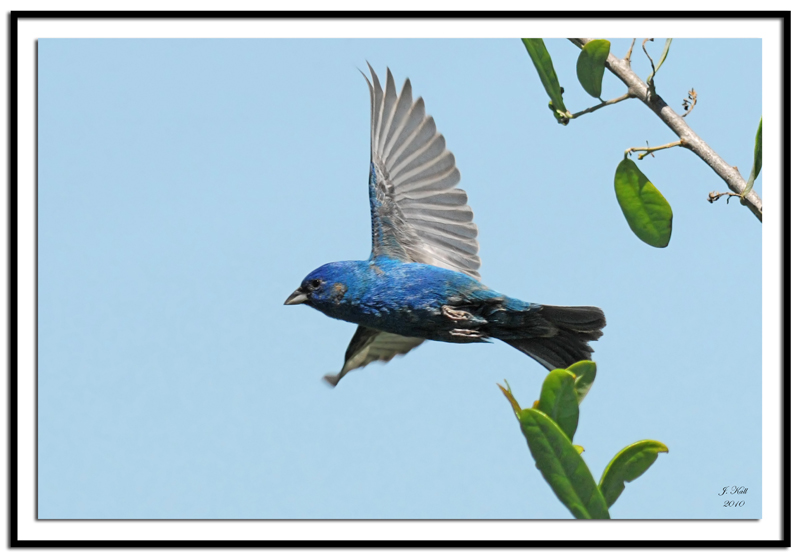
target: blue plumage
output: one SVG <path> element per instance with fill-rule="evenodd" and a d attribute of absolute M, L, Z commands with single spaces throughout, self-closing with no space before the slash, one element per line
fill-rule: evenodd
<path fill-rule="evenodd" d="M 334 386 L 348 372 L 377 360 L 386 361 L 406 353 L 426 340 L 460 343 L 484 342 L 495 337 L 526 353 L 549 369 L 565 367 L 581 359 L 589 359 L 592 350 L 587 343 L 600 337 L 606 320 L 601 309 L 593 307 L 563 307 L 534 304 L 510 298 L 480 283 L 477 232 L 464 191 L 455 187 L 461 178 L 454 161 L 431 117 L 425 114 L 423 99 L 412 100 L 410 81 L 406 80 L 398 96 L 392 75 L 387 69 L 386 92 L 382 88 L 371 66 L 371 145 L 372 157 L 368 182 L 373 236 L 372 254 L 368 260 L 329 263 L 311 272 L 285 303 L 289 305 L 306 304 L 331 317 L 359 324 L 346 353 L 344 366 L 339 373 L 325 377 Z"/>
<path fill-rule="evenodd" d="M 505 296 L 489 289 L 478 281 L 462 273 L 425 264 L 403 262 L 379 255 L 375 260 L 338 262 L 325 265 L 309 274 L 303 282 L 309 293 L 306 304 L 334 318 L 404 336 L 451 342 L 478 342 L 500 333 L 493 328 L 510 325 L 513 320 L 506 315 L 509 311 L 519 314 L 535 306 Z M 522 325 L 522 320 L 517 320 L 516 325 Z"/>

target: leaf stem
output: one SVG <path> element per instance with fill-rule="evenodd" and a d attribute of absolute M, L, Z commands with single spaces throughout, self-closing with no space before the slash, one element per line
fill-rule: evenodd
<path fill-rule="evenodd" d="M 606 101 L 604 101 L 599 104 L 576 113 L 569 115 L 570 119 L 574 119 L 582 115 L 590 113 L 595 111 L 603 107 L 617 103 L 632 97 L 629 93 L 625 93 L 625 94 L 617 98 Z"/>
<path fill-rule="evenodd" d="M 638 156 L 638 159 L 641 160 L 648 154 L 657 151 L 674 147 L 679 146 L 684 146 L 684 142 L 682 139 L 677 141 L 663 145 L 654 147 L 632 147 L 625 150 L 626 156 L 632 152 L 642 152 L 642 154 Z"/>
<path fill-rule="evenodd" d="M 655 74 L 656 69 L 653 60 L 649 55 L 646 50 L 646 42 L 650 41 L 654 41 L 654 39 L 652 38 L 644 38 L 642 44 L 642 48 L 649 61 L 650 61 L 651 67 L 653 71 L 651 75 L 651 76 Z M 648 79 L 649 83 L 650 79 Z"/>

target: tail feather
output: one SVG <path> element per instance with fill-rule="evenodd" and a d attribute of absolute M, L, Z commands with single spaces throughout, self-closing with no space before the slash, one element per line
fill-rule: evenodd
<path fill-rule="evenodd" d="M 591 359 L 592 349 L 587 342 L 599 339 L 603 334 L 602 329 L 606 324 L 604 313 L 599 308 L 587 306 L 544 306 L 535 313 L 537 317 L 543 319 L 556 330 L 555 334 L 546 336 L 537 336 L 526 338 L 500 339 L 536 360 L 549 370 L 567 367 L 578 361 Z"/>

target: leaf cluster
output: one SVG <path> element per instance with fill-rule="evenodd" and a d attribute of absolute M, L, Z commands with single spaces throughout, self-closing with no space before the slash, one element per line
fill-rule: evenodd
<path fill-rule="evenodd" d="M 607 466 L 599 483 L 596 482 L 581 455 L 583 448 L 572 443 L 579 422 L 579 406 L 589 391 L 596 377 L 596 363 L 589 361 L 580 361 L 565 369 L 554 369 L 548 374 L 542 386 L 540 397 L 531 408 L 522 409 L 506 382 L 506 388 L 498 385 L 510 403 L 537 467 L 558 498 L 569 510 L 575 518 L 588 519 L 610 518 L 609 509 L 624 490 L 625 484 L 641 476 L 653 463 L 660 452 L 668 452 L 666 445 L 657 441 L 647 440 L 637 442 L 622 449 Z"/>

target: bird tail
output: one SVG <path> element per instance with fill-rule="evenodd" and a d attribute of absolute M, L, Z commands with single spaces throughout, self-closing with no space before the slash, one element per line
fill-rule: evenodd
<path fill-rule="evenodd" d="M 536 333 L 528 338 L 502 338 L 503 341 L 533 358 L 549 370 L 567 367 L 578 361 L 591 359 L 592 348 L 588 345 L 589 341 L 598 340 L 603 334 L 602 329 L 606 324 L 604 313 L 600 308 L 587 306 L 552 306 L 542 305 L 533 316 Z"/>

